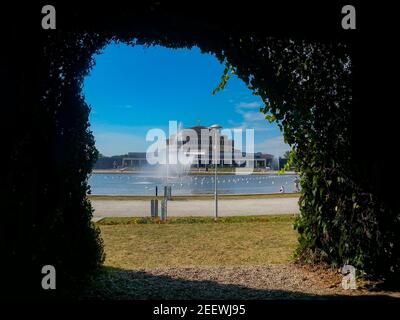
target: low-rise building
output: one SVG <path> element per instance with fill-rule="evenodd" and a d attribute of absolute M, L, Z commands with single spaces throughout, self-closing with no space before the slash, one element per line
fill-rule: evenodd
<path fill-rule="evenodd" d="M 193 157 L 191 164 L 192 167 L 201 168 L 207 168 L 212 167 L 216 164 L 212 159 L 216 159 L 218 167 L 240 167 L 253 166 L 256 168 L 267 169 L 272 167 L 273 155 L 259 152 L 252 154 L 247 154 L 235 148 L 234 140 L 230 138 L 227 134 L 222 134 L 220 130 L 222 127 L 218 125 L 208 127 L 197 125 L 197 126 L 182 129 L 176 134 L 171 135 L 166 142 L 166 147 L 169 151 L 173 148 L 177 150 L 185 149 L 187 154 Z M 94 168 L 99 169 L 141 168 L 149 165 L 145 152 L 129 152 L 128 154 L 120 156 L 106 157 L 100 157 Z M 219 139 L 219 143 L 215 144 L 215 139 Z"/>

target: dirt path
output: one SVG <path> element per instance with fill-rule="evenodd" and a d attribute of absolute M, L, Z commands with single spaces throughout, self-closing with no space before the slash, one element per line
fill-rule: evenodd
<path fill-rule="evenodd" d="M 341 276 L 333 270 L 314 270 L 291 263 L 274 265 L 247 267 L 216 267 L 194 268 L 168 268 L 129 270 L 125 269 L 110 268 L 95 279 L 95 285 L 87 290 L 83 295 L 82 299 L 217 299 L 339 299 L 364 299 L 370 297 L 392 299 L 400 297 L 400 292 L 375 292 L 364 289 L 350 290 L 341 289 Z"/>
<path fill-rule="evenodd" d="M 299 212 L 298 202 L 298 198 L 273 198 L 271 199 L 247 199 L 219 200 L 219 216 L 226 216 L 261 215 L 284 214 L 293 214 Z M 103 217 L 123 217 L 150 216 L 150 201 L 138 200 L 91 200 L 94 210 L 94 218 L 97 220 Z M 214 212 L 214 200 L 187 200 L 185 201 L 168 201 L 168 216 L 213 216 Z"/>

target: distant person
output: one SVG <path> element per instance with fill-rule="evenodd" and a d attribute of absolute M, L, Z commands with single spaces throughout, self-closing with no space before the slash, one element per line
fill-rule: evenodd
<path fill-rule="evenodd" d="M 285 193 L 285 190 L 283 184 L 280 188 L 280 192 L 279 190 L 280 193 Z"/>
<path fill-rule="evenodd" d="M 295 188 L 295 192 L 299 192 L 300 190 L 299 181 L 300 180 L 296 179 L 294 181 Z"/>

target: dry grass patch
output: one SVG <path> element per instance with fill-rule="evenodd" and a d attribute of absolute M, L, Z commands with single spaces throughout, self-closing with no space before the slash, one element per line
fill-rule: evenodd
<path fill-rule="evenodd" d="M 281 220 L 277 219 L 254 222 L 216 223 L 208 222 L 196 223 L 138 224 L 126 224 L 100 225 L 101 230 L 105 245 L 106 257 L 105 265 L 115 267 L 127 269 L 134 269 L 164 267 L 185 267 L 261 265 L 283 263 L 290 261 L 297 242 L 297 235 L 293 228 L 293 217 L 287 217 Z"/>

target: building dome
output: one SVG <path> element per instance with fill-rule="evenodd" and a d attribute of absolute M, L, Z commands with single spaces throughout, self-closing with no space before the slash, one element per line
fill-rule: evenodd
<path fill-rule="evenodd" d="M 211 129 L 220 129 L 223 127 L 217 124 L 213 124 L 213 125 L 208 128 Z"/>

